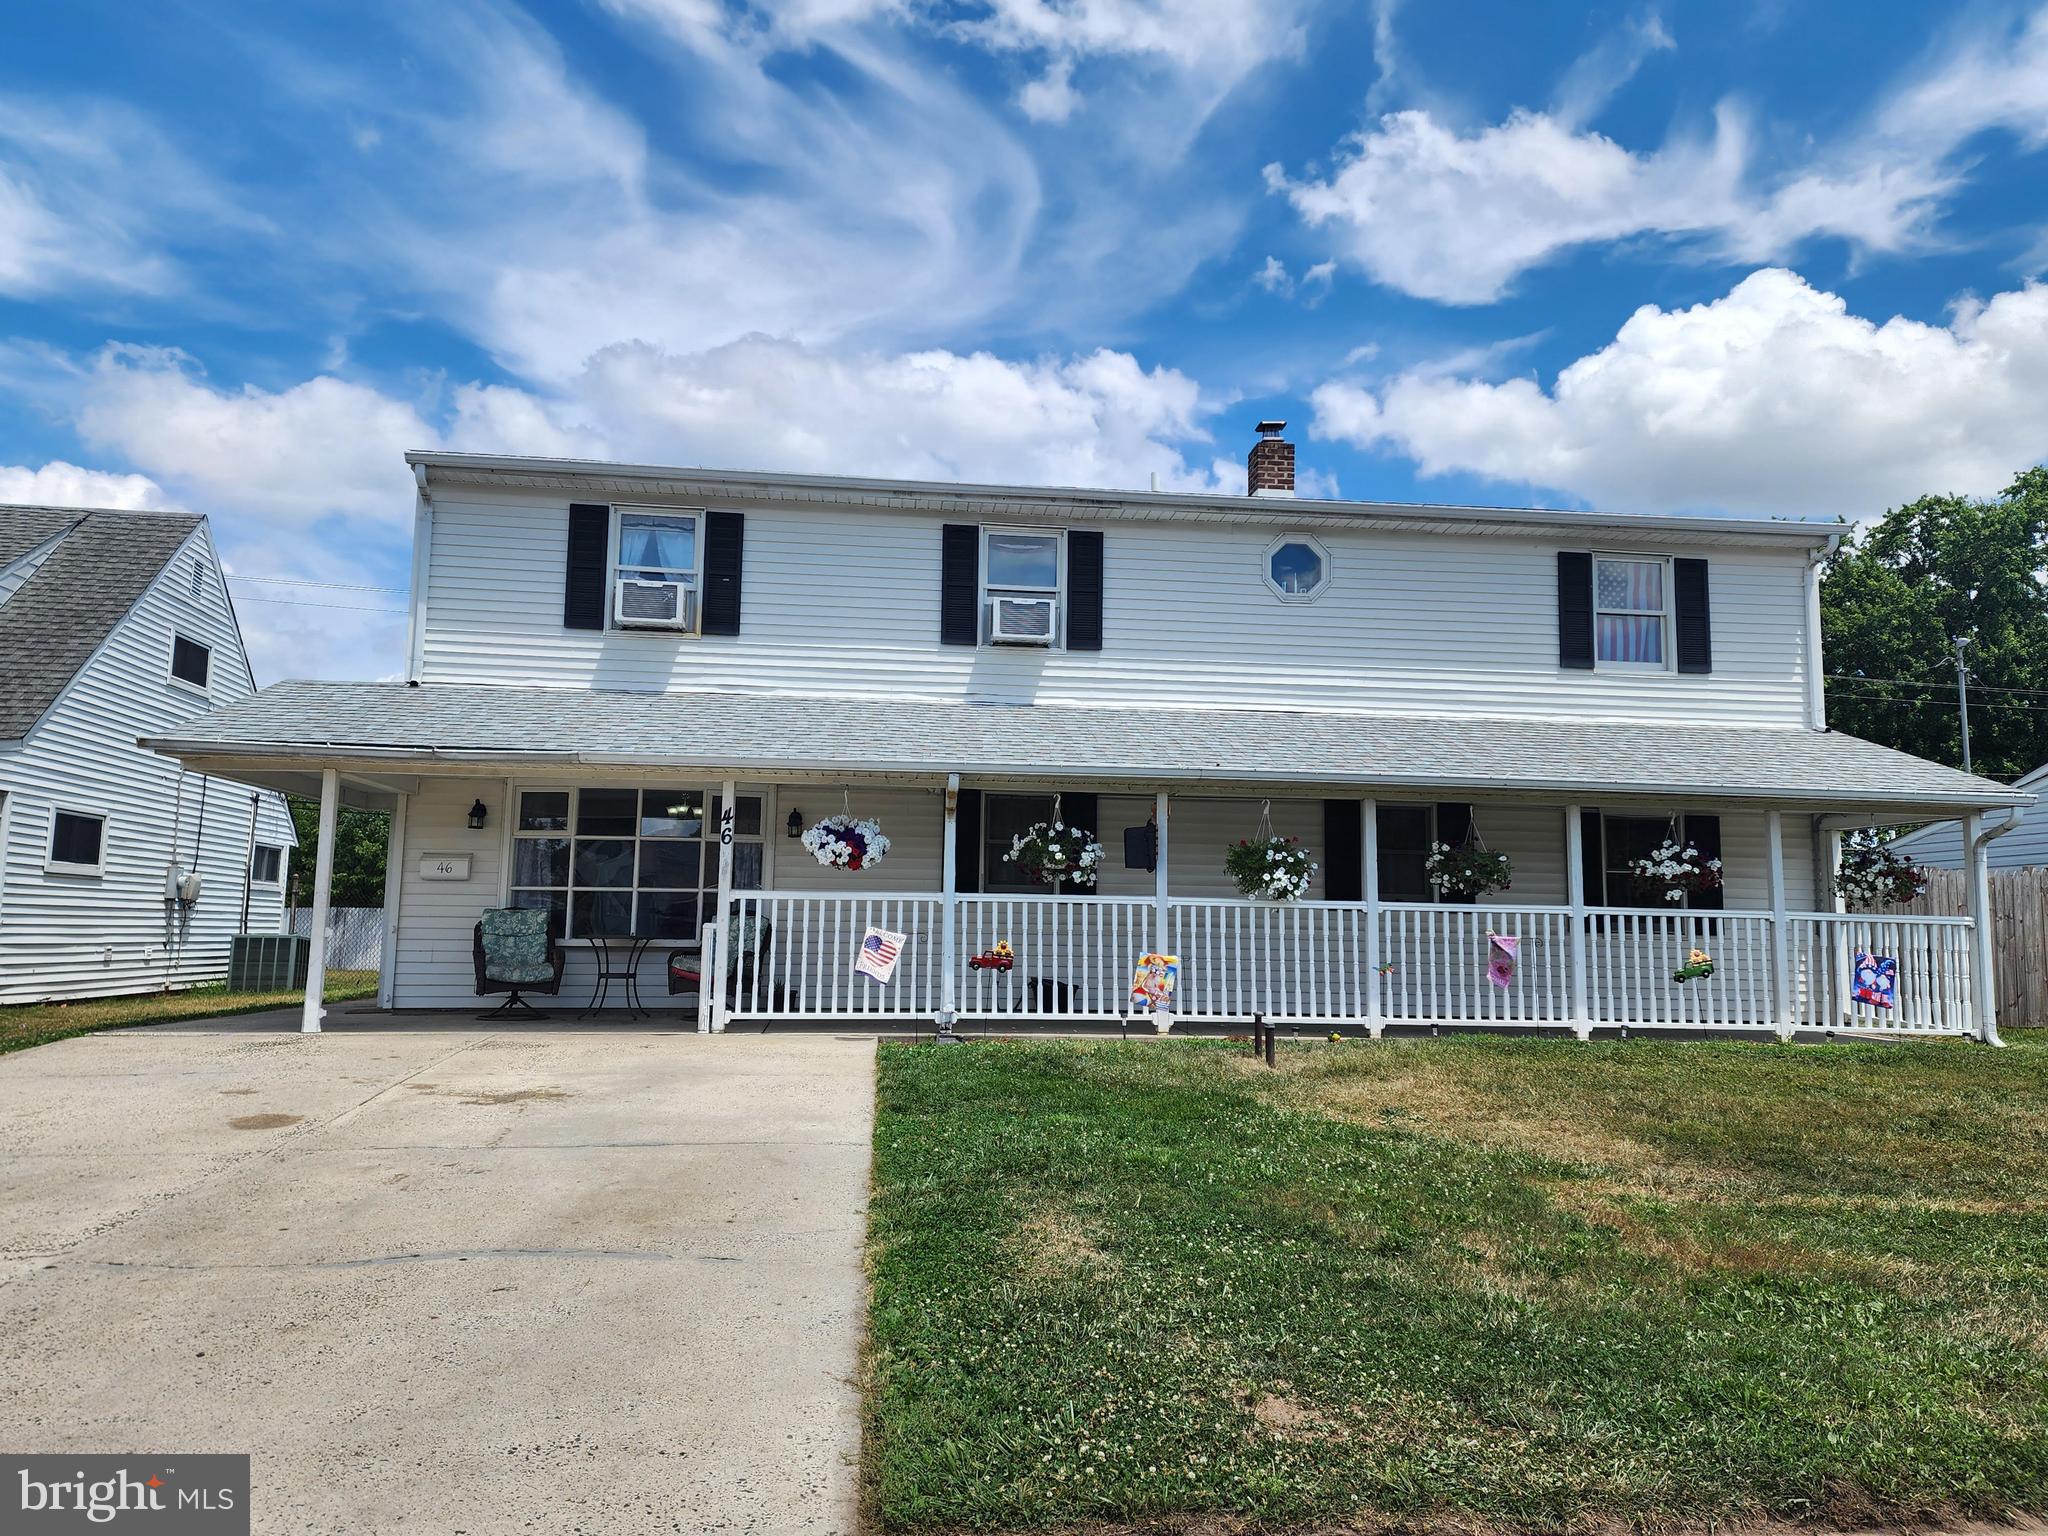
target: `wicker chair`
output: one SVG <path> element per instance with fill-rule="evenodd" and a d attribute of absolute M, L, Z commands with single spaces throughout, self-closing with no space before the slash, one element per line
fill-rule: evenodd
<path fill-rule="evenodd" d="M 476 995 L 509 994 L 499 1007 L 477 1017 L 492 1020 L 520 1009 L 533 1020 L 548 1018 L 525 1000 L 524 993 L 559 994 L 567 957 L 557 938 L 555 919 L 546 910 L 527 908 L 487 909 L 472 931 Z"/>
<path fill-rule="evenodd" d="M 743 918 L 736 921 L 736 941 L 732 945 L 727 959 L 726 976 L 730 980 L 740 975 L 743 963 L 758 956 L 758 965 L 765 973 L 772 939 L 773 922 L 758 918 Z M 671 996 L 700 992 L 702 984 L 701 956 L 696 952 L 676 948 L 669 952 L 667 960 L 668 992 Z M 775 984 L 772 992 L 774 1007 L 779 1011 L 783 1006 L 783 988 Z M 750 965 L 748 974 L 756 974 Z"/>

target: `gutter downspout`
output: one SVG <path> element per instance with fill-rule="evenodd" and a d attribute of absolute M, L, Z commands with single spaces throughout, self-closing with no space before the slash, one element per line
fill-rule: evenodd
<path fill-rule="evenodd" d="M 1822 563 L 1839 546 L 1837 538 L 1812 554 L 1807 561 L 1804 581 L 1806 610 L 1805 617 L 1807 666 L 1806 687 L 1806 707 L 1809 726 L 1816 730 L 1826 730 L 1826 708 L 1824 686 L 1823 636 L 1820 592 Z"/>
<path fill-rule="evenodd" d="M 1997 1031 L 1997 1002 L 1987 846 L 2016 828 L 2023 821 L 2024 808 L 2014 807 L 2004 821 L 1988 827 L 1981 825 L 1981 816 L 1974 813 L 1963 818 L 1969 878 L 1969 904 L 1972 921 L 1974 978 L 1979 1020 L 1979 1037 L 1983 1044 L 2001 1048 L 2004 1044 Z"/>
<path fill-rule="evenodd" d="M 424 656 L 426 592 L 433 528 L 433 506 L 427 484 L 427 471 L 425 465 L 414 465 L 417 489 L 415 526 L 410 575 L 411 587 L 408 606 L 407 679 L 417 682 L 421 676 Z"/>

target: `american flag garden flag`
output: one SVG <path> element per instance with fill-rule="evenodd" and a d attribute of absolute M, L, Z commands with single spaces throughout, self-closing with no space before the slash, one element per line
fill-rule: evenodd
<path fill-rule="evenodd" d="M 891 981 L 907 935 L 871 926 L 866 929 L 855 963 L 854 970 L 884 984 Z"/>

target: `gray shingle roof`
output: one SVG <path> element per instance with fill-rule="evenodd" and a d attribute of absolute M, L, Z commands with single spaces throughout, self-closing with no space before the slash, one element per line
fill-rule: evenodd
<path fill-rule="evenodd" d="M 1990 806 L 2029 802 L 2032 796 L 1848 736 L 1793 727 L 1648 726 L 1638 723 L 1227 710 L 1048 707 L 905 700 L 298 681 L 282 683 L 188 723 L 161 746 L 192 756 L 687 765 L 759 772 L 967 774 L 1117 781 L 1332 784 L 1638 794 L 1696 793 L 1840 805 Z"/>
<path fill-rule="evenodd" d="M 0 741 L 15 741 L 28 733 L 203 520 L 196 515 L 10 506 L 0 508 L 0 565 L 9 564 L 68 526 L 61 542 L 0 609 Z"/>

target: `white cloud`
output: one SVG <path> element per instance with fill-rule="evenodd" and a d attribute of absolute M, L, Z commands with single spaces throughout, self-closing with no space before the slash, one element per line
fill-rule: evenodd
<path fill-rule="evenodd" d="M 0 295 L 30 299 L 94 288 L 153 294 L 169 292 L 182 284 L 176 253 L 198 236 L 235 230 L 245 236 L 264 228 L 262 221 L 236 208 L 212 180 L 131 109 L 106 101 L 48 100 L 0 93 Z"/>
<path fill-rule="evenodd" d="M 1870 515 L 1927 492 L 1991 493 L 2048 452 L 2048 288 L 2032 285 L 1958 308 L 1946 327 L 1895 317 L 1879 324 L 1849 313 L 1843 300 L 1780 268 L 1756 271 L 1719 300 L 1680 310 L 1641 307 L 1608 345 L 1564 368 L 1549 391 L 1526 377 L 1499 382 L 1409 372 L 1376 387 L 1334 380 L 1315 390 L 1313 435 L 1406 454 L 1427 474 L 1464 472 L 1550 489 L 1616 510 L 1718 508 L 1753 513 Z"/>
<path fill-rule="evenodd" d="M 1276 257 L 1268 254 L 1262 267 L 1253 277 L 1254 283 L 1269 293 L 1283 294 L 1292 291 L 1292 279 L 1285 265 Z"/>
<path fill-rule="evenodd" d="M 82 467 L 63 460 L 54 460 L 36 468 L 0 465 L 0 503 L 134 510 L 177 510 L 177 504 L 152 480 L 145 475 L 117 473 Z"/>
<path fill-rule="evenodd" d="M 215 388 L 185 354 L 161 349 L 111 345 L 99 354 L 83 380 L 76 426 L 86 444 L 134 463 L 196 505 L 260 512 L 269 518 L 303 524 L 337 513 L 391 526 L 411 517 L 411 481 L 401 454 L 439 439 L 413 406 L 362 385 L 323 375 L 272 393 L 249 385 L 233 391 Z"/>
<path fill-rule="evenodd" d="M 757 335 L 701 353 L 680 355 L 633 343 L 604 350 L 574 387 L 579 413 L 605 422 L 612 451 L 640 460 L 926 478 L 950 478 L 1046 484 L 1143 487 L 1154 472 L 1170 487 L 1207 483 L 1207 476 L 1187 463 L 1177 444 L 1204 439 L 1205 408 L 1196 382 L 1169 368 L 1146 369 L 1127 353 L 1104 350 L 1082 356 L 1021 361 L 941 350 L 894 354 L 837 354 Z"/>
<path fill-rule="evenodd" d="M 1427 107 L 1388 113 L 1341 144 L 1329 173 L 1293 178 L 1278 163 L 1267 168 L 1268 189 L 1285 196 L 1308 225 L 1331 232 L 1342 255 L 1378 281 L 1419 297 L 1462 305 L 1502 298 L 1519 276 L 1576 248 L 1644 237 L 1670 239 L 1692 254 L 1740 262 L 1778 261 L 1814 238 L 1840 238 L 1858 252 L 1899 252 L 1932 242 L 1944 203 L 1967 178 L 1961 152 L 1986 131 L 2010 131 L 2032 147 L 2048 141 L 2048 6 L 2018 22 L 1966 34 L 1881 97 L 1863 123 L 1791 164 L 1765 165 L 1743 111 L 1732 100 L 1719 105 L 1710 135 L 1677 133 L 1655 151 L 1637 151 L 1583 127 L 1617 85 L 1672 40 L 1652 15 L 1600 45 L 1566 73 L 1552 111 L 1515 110 L 1500 122 L 1465 131 Z"/>

